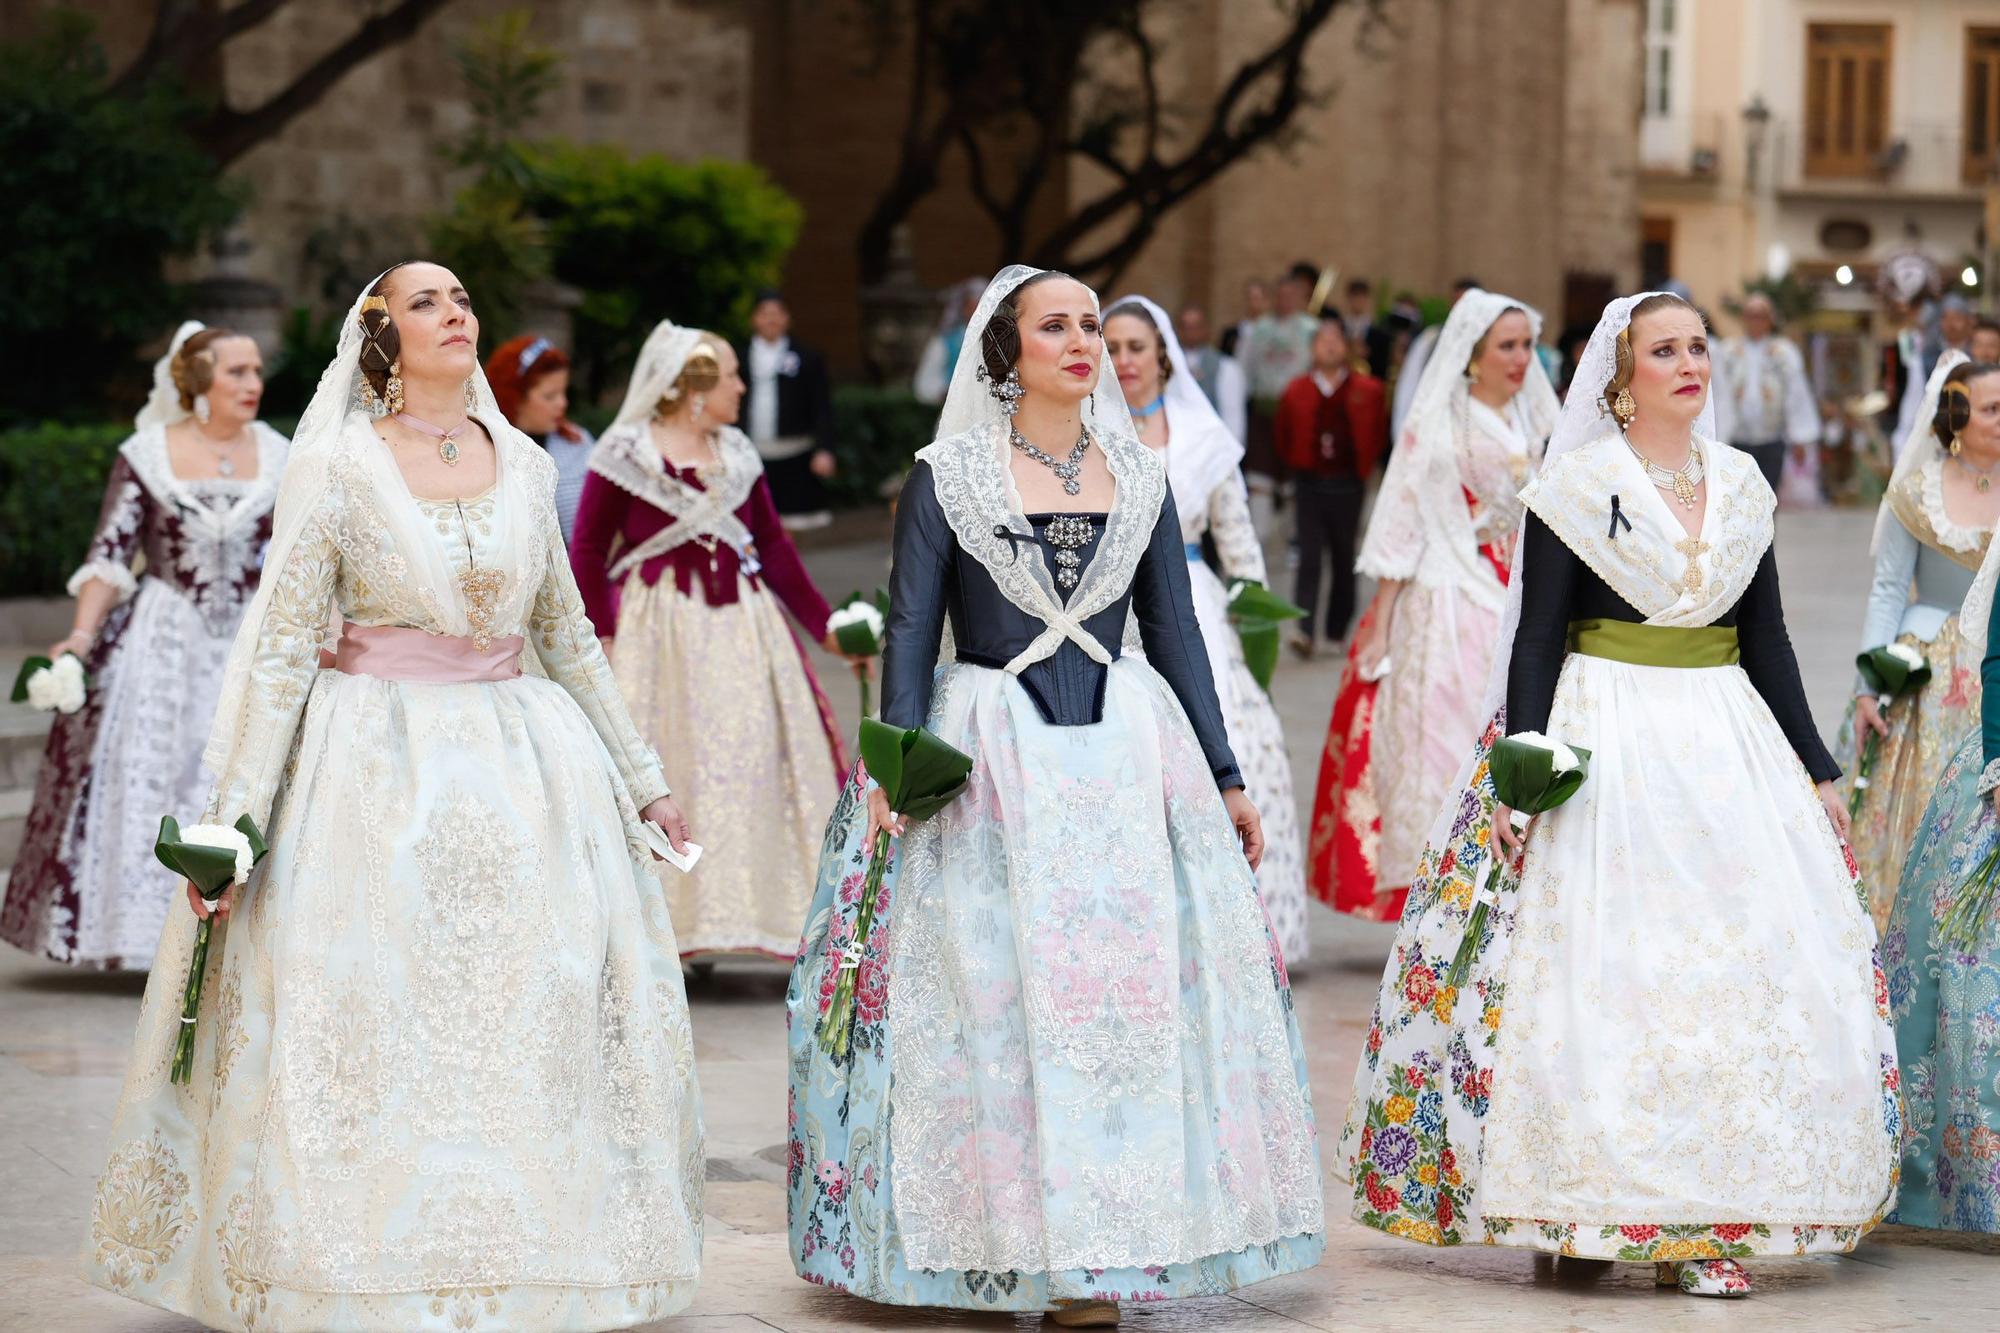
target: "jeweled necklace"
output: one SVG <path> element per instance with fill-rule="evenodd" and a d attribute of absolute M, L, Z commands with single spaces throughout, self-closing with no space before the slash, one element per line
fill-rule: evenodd
<path fill-rule="evenodd" d="M 1142 408 L 1136 408 L 1130 409 L 1130 414 L 1136 420 L 1150 417 L 1163 410 L 1165 399 L 1163 393 L 1150 404 Z"/>
<path fill-rule="evenodd" d="M 1082 428 L 1077 441 L 1066 460 L 1059 461 L 1027 440 L 1010 421 L 1009 430 L 1013 446 L 1033 460 L 1049 468 L 1061 481 L 1066 495 L 1077 496 L 1081 489 L 1080 475 L 1083 459 L 1089 447 L 1090 441 L 1087 428 Z"/>
<path fill-rule="evenodd" d="M 470 425 L 470 416 L 466 417 L 455 427 L 448 431 L 415 417 L 407 412 L 398 412 L 393 415 L 393 419 L 418 432 L 439 439 L 438 452 L 443 462 L 448 466 L 456 467 L 460 460 L 460 452 L 455 438 Z"/>
<path fill-rule="evenodd" d="M 1705 463 L 1698 443 L 1691 440 L 1687 459 L 1680 469 L 1669 469 L 1650 460 L 1625 436 L 1625 443 L 1641 464 L 1650 482 L 1658 488 L 1669 493 L 1687 509 L 1693 509 L 1699 500 L 1698 489 L 1705 476 Z"/>
<path fill-rule="evenodd" d="M 233 454 L 248 434 L 248 426 L 242 428 L 227 441 L 215 441 L 197 429 L 197 435 L 214 453 L 216 461 L 215 465 L 218 476 L 222 478 L 233 478 L 236 470 Z"/>
<path fill-rule="evenodd" d="M 1982 494 L 1988 493 L 1992 487 L 1994 474 L 2000 470 L 2000 460 L 1983 469 L 1978 468 L 1971 464 L 1963 455 L 1953 455 L 1953 460 L 1972 477 L 1976 490 Z"/>

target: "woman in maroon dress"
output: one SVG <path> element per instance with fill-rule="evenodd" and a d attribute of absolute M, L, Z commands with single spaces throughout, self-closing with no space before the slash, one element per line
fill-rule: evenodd
<path fill-rule="evenodd" d="M 840 652 L 827 627 L 829 607 L 812 582 L 778 517 L 755 447 L 734 425 L 745 390 L 734 351 L 714 335 L 661 322 L 642 349 L 624 405 L 592 455 L 571 543 L 571 561 L 587 612 L 606 645 L 616 678 L 642 736 L 676 762 L 690 822 L 703 830 L 707 854 L 691 874 L 666 876 L 670 908 L 684 959 L 727 954 L 795 956 L 826 820 L 845 771 L 834 718 L 780 606 L 829 651 Z"/>
<path fill-rule="evenodd" d="M 49 649 L 51 658 L 72 652 L 84 662 L 90 689 L 81 710 L 54 718 L 22 844 L 0 911 L 0 937 L 17 947 L 83 968 L 144 970 L 151 964 L 167 908 L 180 897 L 180 881 L 156 862 L 151 851 L 162 814 L 196 819 L 207 804 L 211 782 L 201 762 L 227 654 L 259 577 L 287 441 L 256 419 L 263 389 L 259 351 L 250 338 L 189 321 L 155 367 L 154 390 L 111 469 L 96 534 L 68 589 L 77 599 L 73 631 Z"/>

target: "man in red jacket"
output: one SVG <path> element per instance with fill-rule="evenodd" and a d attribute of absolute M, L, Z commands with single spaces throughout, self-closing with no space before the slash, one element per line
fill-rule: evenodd
<path fill-rule="evenodd" d="M 1293 480 L 1299 556 L 1293 599 L 1306 610 L 1292 646 L 1303 657 L 1310 657 L 1316 638 L 1316 616 L 1323 562 L 1331 557 L 1333 574 L 1322 623 L 1327 637 L 1338 642 L 1347 635 L 1355 609 L 1355 553 L 1365 485 L 1387 446 L 1387 409 L 1383 382 L 1350 364 L 1350 344 L 1337 313 L 1322 319 L 1312 344 L 1312 369 L 1286 386 L 1273 420 L 1276 453 Z"/>

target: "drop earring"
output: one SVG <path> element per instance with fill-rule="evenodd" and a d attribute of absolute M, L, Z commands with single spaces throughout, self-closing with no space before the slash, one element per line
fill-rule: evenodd
<path fill-rule="evenodd" d="M 989 385 L 989 393 L 998 403 L 1003 414 L 1011 420 L 1019 409 L 1019 403 L 1025 392 L 1016 369 L 1010 369 L 1006 376 L 996 380 L 984 367 L 979 367 L 975 378 Z"/>
<path fill-rule="evenodd" d="M 691 421 L 699 422 L 705 413 L 706 397 L 704 393 L 695 393 L 690 404 Z"/>
<path fill-rule="evenodd" d="M 468 415 L 477 410 L 478 404 L 476 385 L 476 376 L 469 376 L 464 383 L 464 397 L 466 410 Z"/>
<path fill-rule="evenodd" d="M 1628 426 L 1636 416 L 1636 402 L 1628 388 L 1621 388 L 1614 397 L 1611 409 L 1620 426 Z"/>
<path fill-rule="evenodd" d="M 212 410 L 208 396 L 204 393 L 196 396 L 194 400 L 192 410 L 194 416 L 200 424 L 207 424 L 211 419 Z M 1956 449 L 1954 444 L 1954 453 Z"/>
<path fill-rule="evenodd" d="M 401 413 L 404 409 L 405 401 L 403 384 L 400 378 L 400 358 L 391 364 L 383 395 L 387 414 L 393 416 Z"/>

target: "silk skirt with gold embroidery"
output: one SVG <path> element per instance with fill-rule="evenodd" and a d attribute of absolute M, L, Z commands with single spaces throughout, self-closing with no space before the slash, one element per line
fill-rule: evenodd
<path fill-rule="evenodd" d="M 634 576 L 624 586 L 611 661 L 636 727 L 657 750 L 679 805 L 705 855 L 691 874 L 660 868 L 683 956 L 756 953 L 790 960 L 797 951 L 828 814 L 838 793 L 842 770 L 832 716 L 773 595 L 745 580 L 736 604 L 714 607 L 678 591 L 669 577 L 652 586 Z"/>
<path fill-rule="evenodd" d="M 673 929 L 629 793 L 593 725 L 561 686 L 529 676 L 501 683 L 413 684 L 324 671 L 317 675 L 268 830 L 272 850 L 212 942 L 190 1085 L 168 1080 L 196 925 L 184 902 L 169 914 L 139 1018 L 135 1049 L 91 1215 L 83 1268 L 91 1283 L 225 1330 L 504 1330 L 574 1333 L 646 1323 L 691 1300 L 701 1256 L 703 1155 L 692 1041 Z"/>
<path fill-rule="evenodd" d="M 1908 633 L 1897 640 L 1924 655 L 1934 675 L 1925 686 L 1893 701 L 1882 713 L 1889 733 L 1880 739 L 1874 768 L 1852 821 L 1850 840 L 1870 897 L 1871 914 L 1879 931 L 1888 928 L 1907 854 L 1922 830 L 1922 815 L 1965 733 L 1978 727 L 1981 692 L 1980 660 L 1965 651 L 1954 613 L 1928 644 Z M 1851 800 L 1859 750 L 1854 733 L 1853 705 L 1851 700 L 1836 749 L 1847 775 L 1841 786 L 1842 799 Z"/>

